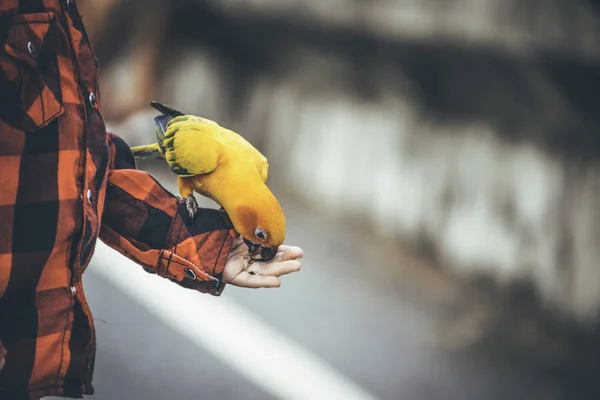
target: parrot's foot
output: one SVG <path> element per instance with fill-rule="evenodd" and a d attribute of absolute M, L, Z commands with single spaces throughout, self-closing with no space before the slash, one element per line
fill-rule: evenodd
<path fill-rule="evenodd" d="M 191 219 L 193 219 L 198 209 L 198 204 L 193 194 L 189 194 L 191 195 L 185 196 L 182 200 L 182 202 L 184 202 L 187 210 Z"/>

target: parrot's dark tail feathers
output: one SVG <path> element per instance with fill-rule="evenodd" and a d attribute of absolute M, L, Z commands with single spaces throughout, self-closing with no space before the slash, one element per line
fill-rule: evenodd
<path fill-rule="evenodd" d="M 174 117 L 181 116 L 185 115 L 183 113 L 170 107 L 155 101 L 151 101 L 150 105 L 155 109 L 165 115 L 173 118 Z"/>
<path fill-rule="evenodd" d="M 156 158 L 163 158 L 156 143 L 151 145 L 147 145 L 131 147 L 131 150 L 136 160 L 137 159 L 145 159 L 152 156 Z"/>
<path fill-rule="evenodd" d="M 154 121 L 156 129 L 156 135 L 158 144 L 161 146 L 164 139 L 165 133 L 167 130 L 167 126 L 168 122 L 173 118 L 165 115 L 159 115 L 154 118 Z"/>

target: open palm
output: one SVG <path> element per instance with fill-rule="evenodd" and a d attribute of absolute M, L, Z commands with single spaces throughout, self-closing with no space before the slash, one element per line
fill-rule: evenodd
<path fill-rule="evenodd" d="M 284 245 L 280 246 L 277 254 L 274 259 L 268 262 L 254 262 L 249 265 L 248 252 L 248 248 L 240 235 L 234 241 L 232 250 L 228 257 L 223 273 L 223 280 L 227 283 L 237 286 L 248 288 L 273 288 L 281 286 L 280 276 L 299 271 L 302 266 L 298 260 L 303 257 L 303 251 L 299 247 Z"/>

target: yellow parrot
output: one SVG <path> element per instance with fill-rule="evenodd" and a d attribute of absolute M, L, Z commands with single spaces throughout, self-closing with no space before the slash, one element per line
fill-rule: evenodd
<path fill-rule="evenodd" d="M 192 219 L 199 207 L 192 193 L 196 192 L 213 200 L 222 207 L 229 217 L 235 229 L 242 237 L 249 248 L 251 261 L 270 261 L 276 255 L 278 247 L 284 242 L 286 230 L 285 216 L 279 203 L 266 184 L 269 165 L 266 158 L 246 140 L 238 134 L 206 118 L 184 114 L 160 103 L 152 102 L 152 106 L 163 114 L 154 118 L 157 143 L 132 148 L 135 157 L 139 159 L 154 156 L 165 159 L 171 169 L 178 177 L 178 190 Z M 261 258 L 257 255 L 259 249 Z"/>

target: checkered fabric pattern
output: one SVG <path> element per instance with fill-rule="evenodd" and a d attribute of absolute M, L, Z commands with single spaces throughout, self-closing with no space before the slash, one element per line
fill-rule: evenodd
<path fill-rule="evenodd" d="M 6 361 L 0 375 L 0 400 L 38 399 L 48 396 L 81 398 L 85 394 L 93 394 L 92 380 L 96 342 L 92 316 L 83 291 L 81 277 L 91 258 L 98 238 L 145 269 L 184 287 L 219 296 L 224 286 L 220 278 L 233 241 L 234 232 L 224 213 L 218 210 L 203 210 L 190 222 L 184 206 L 149 174 L 135 169 L 135 162 L 127 144 L 122 139 L 106 132 L 96 78 L 98 65 L 87 37 L 74 0 L 0 0 L 0 357 Z"/>

